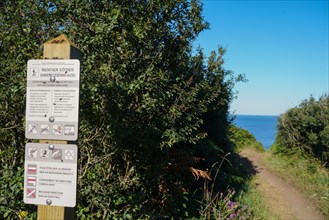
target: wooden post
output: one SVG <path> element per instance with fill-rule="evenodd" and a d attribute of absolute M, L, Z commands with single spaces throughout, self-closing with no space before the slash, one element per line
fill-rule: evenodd
<path fill-rule="evenodd" d="M 80 50 L 64 35 L 61 35 L 57 37 L 44 43 L 43 56 L 44 59 L 76 59 L 81 60 L 82 54 Z M 75 208 L 71 208 L 55 206 L 38 205 L 37 220 L 54 220 L 75 219 L 73 212 Z M 57 140 L 40 140 L 40 143 L 64 144 L 67 144 L 67 141 Z M 72 213 L 71 216 L 68 216 L 68 213 Z"/>
<path fill-rule="evenodd" d="M 82 54 L 80 50 L 75 46 L 75 44 L 70 41 L 64 34 L 61 35 L 55 38 L 44 43 L 43 58 L 46 59 L 76 59 L 81 60 Z"/>

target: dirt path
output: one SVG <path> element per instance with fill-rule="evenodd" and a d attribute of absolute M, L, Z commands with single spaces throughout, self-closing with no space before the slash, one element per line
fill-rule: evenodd
<path fill-rule="evenodd" d="M 305 219 L 309 220 L 313 219 L 326 220 L 323 216 L 311 206 L 307 199 L 292 186 L 285 182 L 279 177 L 268 170 L 261 162 L 262 157 L 264 153 L 257 152 L 252 149 L 245 149 L 239 154 L 243 157 L 247 159 L 252 162 L 253 167 L 256 171 L 256 184 L 258 189 L 263 195 L 266 202 L 267 207 L 281 219 Z"/>

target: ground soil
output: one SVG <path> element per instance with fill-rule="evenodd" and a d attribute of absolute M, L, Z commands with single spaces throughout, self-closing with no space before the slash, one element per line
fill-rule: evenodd
<path fill-rule="evenodd" d="M 320 214 L 311 204 L 305 196 L 298 192 L 296 188 L 289 184 L 284 181 L 283 179 L 276 175 L 267 168 L 262 161 L 263 156 L 264 158 L 264 153 L 258 152 L 252 149 L 248 148 L 241 151 L 240 156 L 244 159 L 249 161 L 255 171 L 255 177 L 257 188 L 263 196 L 266 203 L 266 207 L 273 213 L 281 219 L 305 219 L 309 220 L 314 219 L 325 220 L 325 217 Z"/>

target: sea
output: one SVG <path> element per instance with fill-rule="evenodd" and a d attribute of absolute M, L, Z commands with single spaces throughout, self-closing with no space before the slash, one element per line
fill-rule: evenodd
<path fill-rule="evenodd" d="M 278 116 L 258 115 L 236 115 L 236 117 L 233 123 L 237 126 L 247 130 L 254 135 L 257 140 L 263 145 L 266 150 L 268 150 L 273 143 L 274 143 L 277 130 Z"/>

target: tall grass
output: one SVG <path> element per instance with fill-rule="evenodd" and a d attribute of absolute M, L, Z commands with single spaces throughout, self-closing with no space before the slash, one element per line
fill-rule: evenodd
<path fill-rule="evenodd" d="M 209 190 L 206 186 L 205 191 L 204 204 L 204 208 L 200 212 L 200 219 L 208 219 L 237 220 L 242 220 L 253 219 L 251 216 L 247 205 L 242 205 L 241 203 L 237 202 L 233 199 L 236 191 L 229 189 L 224 193 L 218 193 L 214 195 L 212 194 L 212 190 Z"/>
<path fill-rule="evenodd" d="M 201 206 L 203 207 L 200 211 L 200 219 L 205 220 L 211 219 L 230 220 L 243 220 L 252 219 L 247 206 L 242 204 L 234 201 L 235 192 L 236 193 L 234 189 L 229 188 L 224 192 L 218 192 L 216 185 L 220 182 L 216 181 L 217 178 L 220 171 L 221 173 L 221 167 L 224 161 L 229 162 L 231 166 L 232 164 L 228 161 L 227 157 L 231 153 L 227 153 L 222 159 L 220 163 L 215 163 L 212 167 L 210 172 L 214 172 L 214 181 L 209 182 L 207 181 L 204 182 L 203 196 L 203 200 L 201 202 Z"/>
<path fill-rule="evenodd" d="M 266 155 L 264 161 L 267 166 L 278 174 L 283 178 L 290 183 L 294 185 L 309 198 L 316 207 L 329 219 L 329 172 L 317 159 L 307 158 L 304 154 L 297 152 L 289 154 L 275 154 L 275 144 Z"/>
<path fill-rule="evenodd" d="M 223 159 L 219 165 L 215 164 L 209 172 L 215 172 L 214 181 L 210 182 L 205 182 L 204 185 L 203 199 L 201 203 L 203 208 L 200 211 L 200 219 L 248 219 L 252 220 L 275 219 L 279 219 L 279 217 L 271 211 L 270 207 L 267 206 L 267 202 L 261 192 L 257 188 L 256 182 L 255 178 L 251 175 L 251 171 L 242 166 L 241 165 L 241 158 L 235 154 L 233 154 L 230 161 L 231 168 L 235 170 L 234 174 L 244 181 L 237 183 L 233 187 L 219 192 L 215 190 L 216 186 L 216 180 L 218 173 L 223 171 L 220 168 L 224 160 L 227 160 L 227 154 Z"/>

